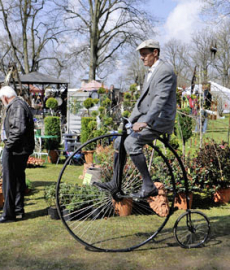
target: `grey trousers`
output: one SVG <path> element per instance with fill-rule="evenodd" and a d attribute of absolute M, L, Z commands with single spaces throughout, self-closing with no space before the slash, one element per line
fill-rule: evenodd
<path fill-rule="evenodd" d="M 154 139 L 158 138 L 161 133 L 157 131 L 153 130 L 149 128 L 144 128 L 142 131 L 138 132 L 133 132 L 130 134 L 128 136 L 125 140 L 124 144 L 127 154 L 132 155 L 134 155 L 141 154 L 144 146 L 149 143 L 152 143 Z M 121 137 L 118 137 L 115 141 L 114 147 L 117 151 L 119 148 Z"/>

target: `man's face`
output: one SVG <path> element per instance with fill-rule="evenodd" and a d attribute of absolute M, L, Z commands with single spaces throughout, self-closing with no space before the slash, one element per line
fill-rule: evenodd
<path fill-rule="evenodd" d="M 2 96 L 1 99 L 2 102 L 5 107 L 8 105 L 8 101 L 6 97 L 4 96 Z"/>
<path fill-rule="evenodd" d="M 158 51 L 155 49 L 152 53 L 148 48 L 144 48 L 140 50 L 140 57 L 144 64 L 144 66 L 146 66 L 150 67 L 157 61 L 158 57 Z"/>

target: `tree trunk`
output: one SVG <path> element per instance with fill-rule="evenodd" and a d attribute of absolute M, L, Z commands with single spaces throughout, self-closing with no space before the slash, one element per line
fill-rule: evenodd
<path fill-rule="evenodd" d="M 94 8 L 92 4 L 91 6 L 92 22 L 90 40 L 90 64 L 89 77 L 89 81 L 95 80 L 96 76 L 97 63 L 98 59 L 98 51 L 99 33 L 98 26 L 99 22 L 100 6 L 100 2 L 99 0 L 95 0 Z"/>
<path fill-rule="evenodd" d="M 90 64 L 89 77 L 89 81 L 95 80 L 96 76 L 97 60 L 97 51 L 94 40 L 96 39 L 92 38 L 91 40 L 90 53 Z"/>
<path fill-rule="evenodd" d="M 27 33 L 27 28 L 28 16 L 27 12 L 28 6 L 30 3 L 26 0 L 24 2 L 24 7 L 22 9 L 22 23 L 23 41 L 23 45 L 24 61 L 24 65 L 25 73 L 28 74 L 29 72 L 29 64 L 28 51 L 28 47 L 27 42 L 28 44 Z"/>

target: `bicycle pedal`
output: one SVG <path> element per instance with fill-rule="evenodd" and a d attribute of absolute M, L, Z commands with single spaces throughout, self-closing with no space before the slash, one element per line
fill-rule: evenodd
<path fill-rule="evenodd" d="M 133 199 L 133 201 L 138 202 L 143 201 L 143 199 L 138 198 L 134 197 L 130 194 L 117 194 L 117 197 L 120 199 L 126 198 L 127 199 Z"/>
<path fill-rule="evenodd" d="M 125 194 L 117 193 L 116 195 L 119 199 L 128 198 L 132 198 L 131 194 Z"/>

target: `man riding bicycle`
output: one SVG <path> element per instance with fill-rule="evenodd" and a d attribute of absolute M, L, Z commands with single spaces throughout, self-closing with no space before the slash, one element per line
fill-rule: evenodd
<path fill-rule="evenodd" d="M 140 199 L 158 195 L 158 191 L 152 180 L 148 170 L 144 154 L 142 150 L 145 145 L 152 142 L 155 139 L 161 134 L 171 134 L 173 131 L 176 113 L 176 76 L 171 66 L 159 59 L 160 51 L 160 47 L 159 42 L 152 40 L 146 40 L 139 45 L 136 50 L 140 52 L 140 57 L 145 66 L 149 67 L 148 73 L 146 75 L 140 97 L 136 103 L 129 120 L 133 125 L 131 134 L 128 135 L 124 142 L 125 149 L 136 167 L 139 170 L 143 180 L 141 189 L 136 193 L 131 194 L 131 196 Z M 108 190 L 112 193 L 114 193 L 118 190 L 117 183 L 117 177 L 115 172 L 113 178 L 110 182 L 104 183 L 95 183 L 93 184 L 104 190 Z M 118 153 L 115 153 L 114 162 L 114 173 L 118 165 Z M 120 145 L 117 141 L 115 145 Z M 118 146 L 114 147 L 118 150 Z"/>

